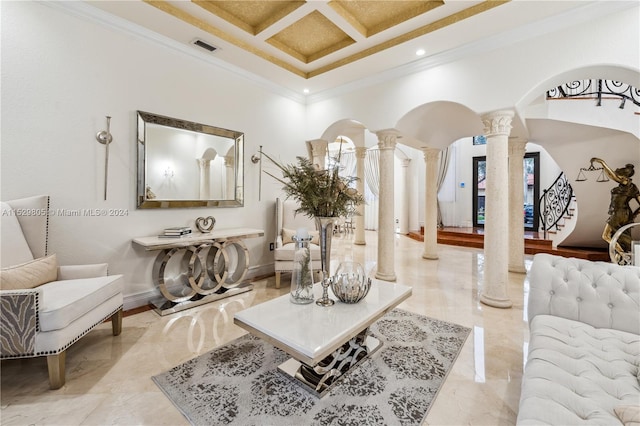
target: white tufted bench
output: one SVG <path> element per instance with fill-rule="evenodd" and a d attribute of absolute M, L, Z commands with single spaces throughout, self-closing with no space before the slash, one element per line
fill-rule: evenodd
<path fill-rule="evenodd" d="M 528 357 L 523 379 L 517 425 L 615 425 L 624 424 L 614 410 L 626 409 L 640 416 L 640 268 L 554 256 L 547 254 L 538 254 L 534 258 L 529 277 L 530 287 L 528 307 L 530 338 Z"/>

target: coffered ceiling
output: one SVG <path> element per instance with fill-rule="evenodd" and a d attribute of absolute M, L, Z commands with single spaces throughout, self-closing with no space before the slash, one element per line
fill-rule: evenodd
<path fill-rule="evenodd" d="M 258 77 L 299 93 L 305 88 L 314 93 L 351 82 L 426 58 L 431 58 L 480 40 L 497 37 L 519 27 L 536 23 L 579 7 L 586 2 L 577 1 L 425 0 L 309 0 L 218 1 L 214 0 L 130 0 L 126 1 L 89 1 L 88 4 L 165 37 L 216 61 L 248 72 Z M 213 52 L 203 48 L 203 43 L 213 47 Z M 417 50 L 422 50 L 423 56 L 416 56 Z"/>

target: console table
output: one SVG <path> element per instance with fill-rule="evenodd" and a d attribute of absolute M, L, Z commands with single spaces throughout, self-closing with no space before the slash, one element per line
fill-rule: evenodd
<path fill-rule="evenodd" d="M 254 285 L 243 282 L 249 266 L 249 252 L 242 239 L 264 236 L 264 230 L 251 228 L 216 229 L 208 233 L 194 233 L 190 235 L 176 238 L 165 238 L 157 236 L 134 238 L 133 243 L 143 247 L 147 251 L 160 251 L 153 266 L 152 277 L 162 296 L 160 299 L 152 301 L 157 313 L 165 315 L 252 290 Z M 170 272 L 175 272 L 171 277 Z"/>

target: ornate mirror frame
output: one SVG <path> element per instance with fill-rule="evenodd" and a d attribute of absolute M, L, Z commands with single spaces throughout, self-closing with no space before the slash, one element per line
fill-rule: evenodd
<path fill-rule="evenodd" d="M 142 209 L 155 208 L 222 207 L 240 207 L 244 206 L 243 197 L 244 133 L 240 132 L 141 111 L 137 111 L 137 207 Z M 161 151 L 166 164 L 170 164 L 174 161 L 179 162 L 175 170 L 169 166 L 157 164 L 159 155 L 157 151 Z M 210 169 L 215 161 L 220 173 L 212 173 Z M 212 194 L 211 181 L 221 194 Z M 216 181 L 216 176 L 220 176 L 220 182 Z M 175 177 L 179 185 L 172 182 Z"/>

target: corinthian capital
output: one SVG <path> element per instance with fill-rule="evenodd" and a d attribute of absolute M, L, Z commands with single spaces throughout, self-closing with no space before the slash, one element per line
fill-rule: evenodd
<path fill-rule="evenodd" d="M 525 148 L 527 141 L 523 139 L 517 138 L 513 139 L 509 138 L 508 147 L 509 156 L 518 157 L 524 157 L 525 152 Z"/>
<path fill-rule="evenodd" d="M 398 131 L 391 129 L 387 130 L 384 130 L 376 132 L 378 139 L 378 145 L 380 150 L 394 150 L 397 143 L 397 139 L 399 135 Z"/>
<path fill-rule="evenodd" d="M 482 117 L 482 119 L 484 126 L 484 132 L 486 136 L 501 135 L 509 135 L 512 127 L 511 124 L 515 112 L 506 110 L 504 111 L 498 111 L 487 114 Z"/>
<path fill-rule="evenodd" d="M 366 158 L 367 148 L 365 147 L 356 147 L 355 150 L 357 159 L 358 158 L 362 158 L 362 159 Z"/>
<path fill-rule="evenodd" d="M 328 148 L 328 141 L 321 139 L 314 139 L 316 140 L 305 141 L 309 149 L 311 156 L 322 156 L 326 155 Z"/>
<path fill-rule="evenodd" d="M 209 167 L 211 160 L 209 159 L 203 158 L 199 158 L 201 159 L 197 159 L 198 164 L 200 168 L 204 169 Z"/>
<path fill-rule="evenodd" d="M 439 149 L 428 147 L 427 147 L 422 148 L 422 149 L 424 156 L 425 162 L 428 162 L 437 161 L 441 150 Z"/>

